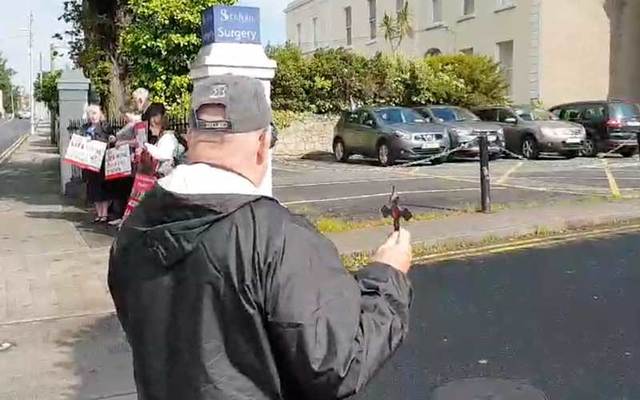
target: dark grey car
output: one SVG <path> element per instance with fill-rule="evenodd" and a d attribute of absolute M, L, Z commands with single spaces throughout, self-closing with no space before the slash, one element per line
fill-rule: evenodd
<path fill-rule="evenodd" d="M 585 128 L 578 124 L 562 121 L 548 111 L 527 106 L 519 107 L 491 107 L 474 109 L 475 114 L 485 121 L 497 122 L 503 127 L 505 137 L 506 149 L 514 153 L 520 154 L 529 159 L 537 159 L 541 153 L 550 153 L 559 154 L 568 158 L 577 157 L 584 148 L 586 137 Z"/>
<path fill-rule="evenodd" d="M 360 109 L 350 112 L 344 112 L 334 131 L 333 147 L 335 158 L 339 161 L 346 161 L 350 155 L 357 154 L 376 158 L 383 167 L 393 164 L 396 160 L 406 160 L 417 159 L 439 154 L 449 149 L 450 144 L 447 129 L 443 124 L 426 123 L 424 117 L 412 109 L 400 107 L 373 107 Z M 445 161 L 446 157 L 435 159 L 434 163 Z"/>
<path fill-rule="evenodd" d="M 443 105 L 432 106 L 423 106 L 415 108 L 418 112 L 430 121 L 440 122 L 449 128 L 448 131 L 450 135 L 451 148 L 455 148 L 459 146 L 473 141 L 477 139 L 478 135 L 486 133 L 488 138 L 491 157 L 497 157 L 502 153 L 504 146 L 504 131 L 502 127 L 496 123 L 482 121 L 481 119 L 470 111 L 462 107 Z M 479 153 L 479 147 L 477 141 L 463 150 L 455 153 L 457 155 L 464 155 L 477 156 Z"/>

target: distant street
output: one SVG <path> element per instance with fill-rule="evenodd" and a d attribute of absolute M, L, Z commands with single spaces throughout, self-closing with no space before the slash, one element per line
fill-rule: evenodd
<path fill-rule="evenodd" d="M 0 120 L 0 155 L 14 143 L 19 137 L 28 132 L 29 128 L 29 120 L 24 120 L 15 119 L 10 121 L 4 120 Z"/>
<path fill-rule="evenodd" d="M 499 399 L 509 400 L 640 399 L 640 300 L 638 260 L 640 256 L 639 234 L 579 242 L 559 247 L 537 249 L 414 268 L 411 275 L 415 292 L 411 323 L 410 338 L 359 399 L 373 400 L 392 399 L 396 400 L 423 399 L 446 400 Z"/>

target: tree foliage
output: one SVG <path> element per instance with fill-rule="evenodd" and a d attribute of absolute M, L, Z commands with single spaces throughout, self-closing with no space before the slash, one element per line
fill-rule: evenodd
<path fill-rule="evenodd" d="M 412 18 L 409 9 L 409 2 L 405 1 L 402 8 L 397 13 L 395 17 L 390 15 L 385 12 L 382 22 L 380 26 L 383 31 L 385 40 L 390 44 L 391 48 L 394 53 L 398 50 L 401 44 L 405 38 L 413 35 Z"/>
<path fill-rule="evenodd" d="M 496 63 L 486 56 L 450 55 L 432 56 L 419 59 L 411 59 L 401 55 L 377 55 L 370 59 L 342 49 L 322 50 L 309 57 L 304 57 L 298 48 L 289 44 L 284 46 L 269 49 L 269 56 L 278 61 L 278 69 L 272 85 L 272 99 L 274 109 L 301 112 L 330 113 L 347 109 L 352 105 L 384 105 L 452 104 L 470 107 L 478 105 L 507 103 L 507 85 Z"/>
<path fill-rule="evenodd" d="M 11 93 L 14 92 L 14 102 L 13 106 L 17 108 L 17 103 L 16 88 L 12 84 L 12 78 L 15 73 L 12 69 L 7 66 L 7 61 L 0 52 L 0 90 L 3 94 L 3 106 L 6 112 L 10 112 L 12 110 L 11 97 Z"/>
<path fill-rule="evenodd" d="M 62 73 L 62 71 L 59 70 L 51 72 L 45 72 L 41 75 L 39 74 L 34 84 L 34 96 L 35 100 L 46 104 L 49 110 L 55 113 L 58 113 L 59 98 L 57 86 L 59 80 Z"/>

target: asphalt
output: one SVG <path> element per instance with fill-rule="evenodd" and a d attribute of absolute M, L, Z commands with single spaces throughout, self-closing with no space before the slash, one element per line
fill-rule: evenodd
<path fill-rule="evenodd" d="M 463 400 L 480 399 L 509 400 L 640 399 L 640 335 L 640 293 L 637 288 L 640 277 L 638 266 L 640 233 L 620 236 L 584 241 L 558 247 L 534 249 L 414 268 L 410 275 L 415 291 L 409 338 L 358 399 L 416 399 Z"/>
<path fill-rule="evenodd" d="M 381 168 L 363 160 L 356 160 L 342 165 L 326 158 L 311 160 L 277 160 L 275 164 L 274 191 L 278 199 L 295 211 L 312 218 L 331 217 L 350 219 L 367 219 L 379 217 L 379 209 L 386 201 L 393 185 L 402 193 L 401 201 L 417 213 L 434 213 L 476 209 L 480 203 L 479 182 L 479 163 L 473 160 L 463 160 L 436 166 Z M 579 158 L 571 160 L 551 158 L 534 161 L 522 161 L 511 159 L 498 160 L 491 163 L 492 199 L 496 207 L 518 207 L 567 202 L 576 200 L 609 197 L 616 194 L 609 178 L 612 177 L 621 197 L 631 197 L 640 195 L 640 165 L 636 157 L 627 159 L 612 157 L 607 159 L 589 158 Z"/>
<path fill-rule="evenodd" d="M 24 134 L 28 133 L 29 127 L 29 122 L 26 120 L 13 119 L 15 120 L 0 120 L 0 155 L 18 140 Z"/>

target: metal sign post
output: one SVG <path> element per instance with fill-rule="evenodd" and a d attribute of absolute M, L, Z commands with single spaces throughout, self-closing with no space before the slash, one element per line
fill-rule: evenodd
<path fill-rule="evenodd" d="M 482 133 L 479 137 L 480 168 L 481 197 L 481 209 L 483 213 L 490 213 L 491 211 L 490 177 L 489 164 L 489 151 L 488 138 L 486 133 Z"/>

